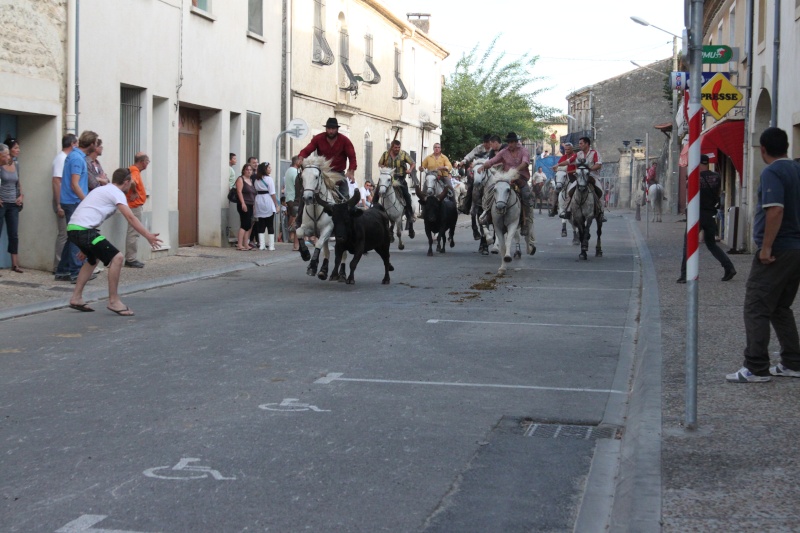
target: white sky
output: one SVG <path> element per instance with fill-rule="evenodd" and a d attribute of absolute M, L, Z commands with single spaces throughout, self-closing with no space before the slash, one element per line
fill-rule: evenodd
<path fill-rule="evenodd" d="M 409 12 L 431 13 L 430 35 L 452 54 L 443 62 L 443 74 L 449 74 L 462 54 L 479 44 L 482 52 L 497 34 L 502 33 L 495 50 L 507 52 L 507 58 L 530 51 L 541 57 L 532 71 L 534 75 L 546 77 L 539 86 L 553 88 L 539 96 L 540 102 L 566 112 L 566 96 L 573 91 L 637 68 L 630 61 L 643 65 L 672 56 L 672 36 L 657 29 L 636 24 L 629 17 L 635 16 L 680 36 L 684 25 L 683 0 L 569 0 L 565 2 L 532 0 L 382 0 L 395 14 L 404 19 Z"/>

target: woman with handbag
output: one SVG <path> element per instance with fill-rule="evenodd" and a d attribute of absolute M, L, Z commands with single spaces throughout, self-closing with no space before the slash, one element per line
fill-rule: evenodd
<path fill-rule="evenodd" d="M 237 197 L 237 208 L 240 218 L 240 228 L 238 234 L 237 250 L 244 251 L 248 251 L 254 248 L 249 246 L 250 235 L 252 231 L 254 206 L 256 193 L 251 177 L 253 169 L 249 164 L 245 164 L 242 168 L 242 174 L 236 180 L 235 185 Z"/>
<path fill-rule="evenodd" d="M 271 166 L 268 162 L 264 162 L 258 165 L 257 174 L 254 184 L 257 195 L 255 201 L 256 233 L 258 237 L 259 249 L 264 250 L 268 248 L 271 251 L 275 251 L 274 218 L 277 208 L 277 200 L 275 192 L 275 185 L 271 173 Z M 268 245 L 265 239 L 265 231 L 268 231 Z"/>
<path fill-rule="evenodd" d="M 17 273 L 23 273 L 18 262 L 18 242 L 19 213 L 23 208 L 24 195 L 21 190 L 17 157 L 20 151 L 19 143 L 16 139 L 8 137 L 0 148 L 0 207 L 0 234 L 5 223 L 7 229 L 8 241 L 8 252 L 11 256 L 12 265 L 11 270 Z"/>

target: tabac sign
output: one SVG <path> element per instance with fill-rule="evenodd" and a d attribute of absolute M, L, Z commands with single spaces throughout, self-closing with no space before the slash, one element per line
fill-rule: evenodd
<path fill-rule="evenodd" d="M 733 60 L 733 50 L 731 47 L 724 45 L 704 45 L 702 52 L 702 63 L 707 64 L 723 64 Z"/>
<path fill-rule="evenodd" d="M 701 88 L 701 104 L 715 119 L 719 120 L 741 101 L 743 97 L 741 93 L 728 80 L 722 73 L 717 73 Z"/>

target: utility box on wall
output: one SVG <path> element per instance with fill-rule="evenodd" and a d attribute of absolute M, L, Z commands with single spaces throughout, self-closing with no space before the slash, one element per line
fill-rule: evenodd
<path fill-rule="evenodd" d="M 744 220 L 740 215 L 740 207 L 733 206 L 728 209 L 725 220 L 725 242 L 729 249 L 738 251 L 745 248 L 744 240 L 745 236 Z"/>

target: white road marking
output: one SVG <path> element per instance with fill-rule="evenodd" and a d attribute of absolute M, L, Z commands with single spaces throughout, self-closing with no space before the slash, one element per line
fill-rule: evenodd
<path fill-rule="evenodd" d="M 622 270 L 600 269 L 586 268 L 588 269 L 577 269 L 555 268 L 540 268 L 534 267 L 532 268 L 519 268 L 516 270 L 533 271 L 546 271 L 569 272 L 595 273 L 599 272 L 622 273 L 634 273 L 638 271 L 634 270 Z"/>
<path fill-rule="evenodd" d="M 70 522 L 55 532 L 58 533 L 139 533 L 139 532 L 124 530 L 117 530 L 93 528 L 93 525 L 102 521 L 108 516 L 106 515 L 82 515 L 77 519 Z"/>
<path fill-rule="evenodd" d="M 459 387 L 512 389 L 569 392 L 597 393 L 608 394 L 627 394 L 627 391 L 622 391 L 607 389 L 572 388 L 562 387 L 552 387 L 521 385 L 493 384 L 468 383 L 454 382 L 439 382 L 404 380 L 394 380 L 359 378 L 344 378 L 342 373 L 331 373 L 326 376 L 315 381 L 314 383 L 321 384 L 329 384 L 334 381 L 373 383 L 390 384 L 425 385 Z"/>
<path fill-rule="evenodd" d="M 188 464 L 200 461 L 198 458 L 182 458 L 174 467 L 164 466 L 149 468 L 142 473 L 148 477 L 171 480 L 189 480 L 207 478 L 210 474 L 216 481 L 227 480 L 236 480 L 236 477 L 224 477 L 218 471 L 206 466 L 192 465 Z M 155 473 L 161 470 L 168 470 L 171 472 L 188 472 L 199 473 L 199 475 L 185 475 L 171 476 Z"/>
<path fill-rule="evenodd" d="M 523 286 L 507 285 L 508 288 L 518 289 L 541 290 L 555 290 L 562 291 L 569 290 L 592 291 L 624 291 L 628 292 L 632 290 L 631 288 L 604 288 L 582 287 L 562 287 L 540 286 Z"/>
<path fill-rule="evenodd" d="M 504 322 L 482 321 L 459 320 L 447 319 L 428 319 L 427 324 L 450 323 L 483 324 L 494 325 L 527 326 L 552 327 L 571 327 L 597 329 L 627 329 L 626 326 L 612 326 L 596 325 L 574 324 L 533 323 L 527 322 Z"/>
<path fill-rule="evenodd" d="M 280 404 L 276 403 L 271 403 L 259 405 L 259 408 L 263 410 L 289 412 L 301 412 L 305 411 L 324 412 L 330 412 L 330 410 L 324 410 L 310 404 L 298 403 L 300 399 L 290 398 L 285 398 Z"/>

